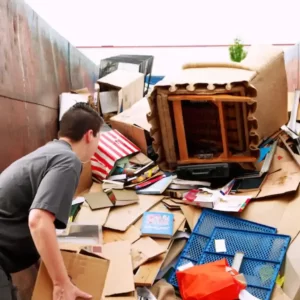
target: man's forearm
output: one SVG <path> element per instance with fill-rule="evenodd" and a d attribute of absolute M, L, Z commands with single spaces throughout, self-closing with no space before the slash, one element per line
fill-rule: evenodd
<path fill-rule="evenodd" d="M 57 240 L 56 235 L 55 229 L 52 216 L 48 212 L 36 210 L 30 212 L 29 221 L 29 226 L 33 240 L 42 260 L 45 265 L 54 285 L 62 285 L 66 283 L 69 279 L 62 257 Z"/>

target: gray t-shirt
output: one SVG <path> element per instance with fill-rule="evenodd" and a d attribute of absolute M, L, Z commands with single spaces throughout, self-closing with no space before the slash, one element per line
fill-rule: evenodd
<path fill-rule="evenodd" d="M 31 236 L 28 224 L 28 217 L 31 209 L 40 209 L 48 211 L 55 215 L 55 224 L 56 228 L 61 229 L 65 228 L 68 221 L 72 200 L 77 187 L 82 167 L 81 163 L 67 142 L 55 140 L 11 164 L 0 176 L 0 263 L 7 272 L 12 273 L 22 270 L 32 265 L 39 259 L 39 255 L 36 249 Z"/>

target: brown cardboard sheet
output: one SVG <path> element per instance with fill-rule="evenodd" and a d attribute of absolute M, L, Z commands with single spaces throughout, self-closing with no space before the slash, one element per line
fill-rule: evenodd
<path fill-rule="evenodd" d="M 200 216 L 201 216 L 202 210 L 201 208 L 189 205 L 183 205 L 182 204 L 181 209 L 186 219 L 191 230 L 193 230 Z"/>
<path fill-rule="evenodd" d="M 264 199 L 252 201 L 248 204 L 247 208 L 239 215 L 244 219 L 256 222 L 277 228 L 279 234 L 283 234 L 290 235 L 293 240 L 298 234 L 300 230 L 300 224 L 299 219 L 300 213 L 300 193 L 299 188 L 296 193 L 290 193 L 286 195 L 276 196 L 272 197 L 272 199 L 264 200 Z"/>
<path fill-rule="evenodd" d="M 110 264 L 107 275 L 107 279 L 105 283 L 104 292 L 104 296 L 115 296 L 134 292 L 135 288 L 134 285 L 132 264 L 130 243 L 127 241 L 121 241 L 117 242 L 109 243 L 103 246 L 103 255 L 110 260 Z"/>
<path fill-rule="evenodd" d="M 110 263 L 109 261 L 101 257 L 86 253 L 82 254 L 73 252 L 61 251 L 65 265 L 72 282 L 80 289 L 92 295 L 94 299 L 101 299 Z M 32 298 L 32 300 L 52 300 L 53 286 L 45 266 L 42 262 L 41 264 Z"/>
<path fill-rule="evenodd" d="M 167 252 L 154 259 L 144 264 L 139 268 L 134 277 L 134 281 L 136 286 L 148 286 L 146 287 L 152 286 L 166 257 L 167 253 Z M 171 244 L 171 240 L 155 239 L 154 239 L 156 242 L 167 250 L 170 246 Z"/>
<path fill-rule="evenodd" d="M 132 258 L 133 268 L 135 270 L 140 266 L 146 262 L 166 252 L 166 249 L 158 244 L 155 240 L 149 237 L 143 237 L 131 245 L 131 254 Z"/>
<path fill-rule="evenodd" d="M 164 196 L 159 196 L 139 195 L 139 199 L 140 199 L 139 203 L 134 204 L 127 206 L 114 208 L 110 213 L 105 223 L 104 227 L 115 230 L 126 231 L 129 227 L 131 225 L 142 216 L 142 214 L 148 210 L 162 200 Z"/>
<path fill-rule="evenodd" d="M 85 201 L 81 206 L 81 208 L 78 214 L 75 219 L 75 223 L 88 224 L 96 224 L 100 226 L 104 225 L 107 219 L 109 214 L 110 208 L 106 208 L 92 211 L 89 206 Z"/>
<path fill-rule="evenodd" d="M 134 279 L 136 286 L 152 286 L 161 267 L 165 259 L 168 252 L 162 254 L 158 257 L 142 265 L 138 270 L 135 275 Z M 173 212 L 174 216 L 174 229 L 173 233 L 175 234 L 177 231 L 185 221 L 185 217 L 181 213 L 177 212 Z M 160 239 L 156 238 L 155 241 L 164 248 L 169 250 L 169 248 L 172 243 L 172 239 Z M 162 203 L 158 203 L 155 207 L 148 211 L 156 212 L 170 212 Z M 136 227 L 140 228 L 142 220 L 141 219 L 135 223 Z"/>
<path fill-rule="evenodd" d="M 140 231 L 136 226 L 132 225 L 130 225 L 128 229 L 124 232 L 112 230 L 105 228 L 103 228 L 103 238 L 104 244 L 113 242 L 122 241 L 129 241 L 131 244 L 138 240 L 141 236 L 141 232 Z"/>
<path fill-rule="evenodd" d="M 141 149 L 144 154 L 147 154 L 147 143 L 145 133 L 150 131 L 150 124 L 149 124 L 146 116 L 150 111 L 149 105 L 147 99 L 143 98 L 137 102 L 130 108 L 115 116 L 110 119 L 110 123 L 113 129 L 116 129 L 131 141 Z"/>
<path fill-rule="evenodd" d="M 113 204 L 106 193 L 102 191 L 100 192 L 84 194 L 85 199 L 89 206 L 92 211 L 100 209 L 113 207 Z"/>
<path fill-rule="evenodd" d="M 299 168 L 294 161 L 285 162 L 281 163 L 281 168 L 280 170 L 268 175 L 261 188 L 261 190 L 256 198 L 263 198 L 272 196 L 276 196 L 284 194 L 291 192 L 295 192 L 298 188 L 300 181 L 300 172 Z"/>

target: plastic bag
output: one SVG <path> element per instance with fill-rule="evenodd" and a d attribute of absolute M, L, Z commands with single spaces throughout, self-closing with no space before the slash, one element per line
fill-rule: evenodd
<path fill-rule="evenodd" d="M 195 266 L 182 271 L 178 271 L 176 274 L 181 295 L 183 300 L 230 300 L 239 299 L 239 295 L 241 290 L 245 289 L 246 285 L 235 278 L 239 274 L 234 269 L 230 268 L 226 258 L 218 261 L 202 265 Z"/>

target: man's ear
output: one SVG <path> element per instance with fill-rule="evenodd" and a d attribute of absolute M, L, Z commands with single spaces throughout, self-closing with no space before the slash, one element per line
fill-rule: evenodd
<path fill-rule="evenodd" d="M 92 141 L 93 131 L 94 130 L 89 130 L 85 133 L 84 138 L 86 143 L 90 143 Z"/>

